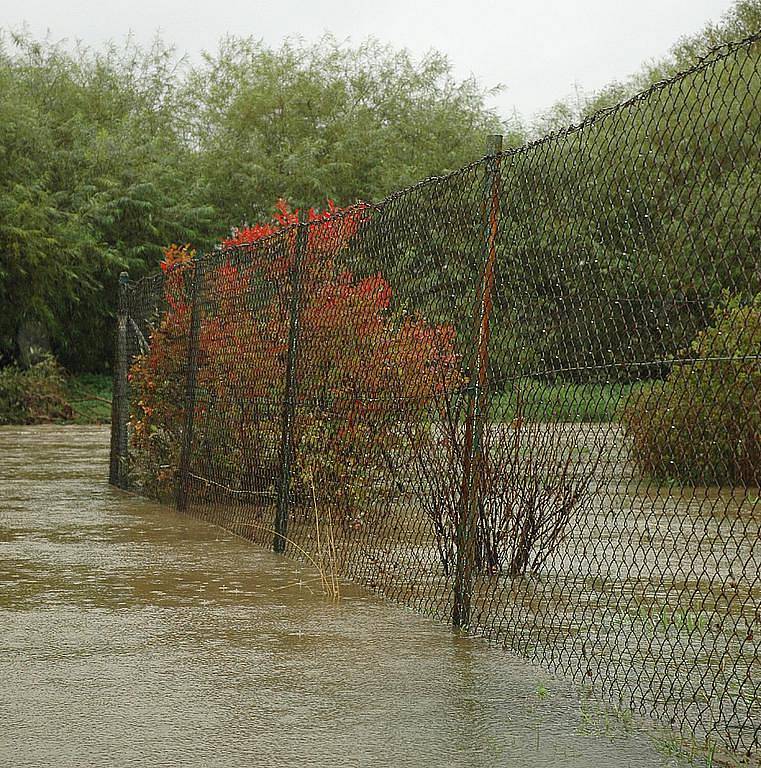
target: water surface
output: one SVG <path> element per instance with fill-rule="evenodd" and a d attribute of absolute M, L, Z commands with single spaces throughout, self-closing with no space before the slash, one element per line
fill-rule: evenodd
<path fill-rule="evenodd" d="M 103 427 L 0 428 L 0 766 L 592 766 L 596 768 L 673 765 L 639 723 L 622 722 L 580 696 L 572 687 L 482 640 L 454 635 L 444 626 L 345 585 L 339 603 L 323 597 L 315 573 L 290 560 L 273 555 L 218 529 L 106 485 L 108 433 Z"/>

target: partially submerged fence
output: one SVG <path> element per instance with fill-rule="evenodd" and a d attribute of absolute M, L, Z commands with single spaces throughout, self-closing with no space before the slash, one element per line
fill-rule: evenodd
<path fill-rule="evenodd" d="M 412 607 L 494 639 L 629 706 L 745 755 L 759 750 L 761 719 L 759 646 L 761 482 L 761 197 L 761 37 L 716 49 L 691 69 L 574 127 L 524 147 L 502 150 L 497 138 L 483 161 L 395 194 L 378 204 L 361 205 L 247 237 L 150 279 L 121 285 L 110 480 L 123 487 L 134 486 L 260 543 L 311 560 Z"/>

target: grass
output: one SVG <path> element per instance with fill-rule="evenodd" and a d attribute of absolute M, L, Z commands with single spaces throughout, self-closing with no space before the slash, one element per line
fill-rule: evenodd
<path fill-rule="evenodd" d="M 520 385 L 520 392 L 525 418 L 550 421 L 585 422 L 601 422 L 616 421 L 622 404 L 647 383 L 572 384 L 568 383 L 553 384 L 542 382 L 530 381 Z M 107 423 L 110 419 L 110 404 L 112 393 L 112 376 L 105 374 L 71 374 L 68 379 L 66 389 L 68 399 L 75 411 L 74 423 Z M 494 413 L 499 420 L 510 421 L 517 413 L 518 395 L 517 391 L 497 393 L 494 397 Z"/>
<path fill-rule="evenodd" d="M 631 383 L 606 383 L 602 384 L 590 383 L 577 384 L 571 383 L 550 383 L 535 381 L 522 382 L 513 390 L 496 394 L 494 400 L 494 412 L 498 419 L 505 421 L 511 420 L 517 414 L 519 399 L 523 409 L 523 415 L 526 419 L 542 421 L 594 422 L 616 421 L 622 405 L 646 383 L 641 382 Z"/>
<path fill-rule="evenodd" d="M 623 403 L 644 386 L 646 382 L 628 383 L 584 384 L 562 383 L 555 384 L 534 381 L 520 383 L 520 394 L 525 418 L 545 421 L 588 422 L 601 422 L 616 421 Z M 75 412 L 74 423 L 107 423 L 110 419 L 110 402 L 112 394 L 112 376 L 105 374 L 71 374 L 68 379 L 66 387 L 67 396 Z M 511 392 L 496 393 L 494 397 L 494 413 L 498 420 L 508 421 L 515 417 L 518 409 L 518 389 Z"/>
<path fill-rule="evenodd" d="M 708 611 L 684 611 L 663 606 L 659 612 L 641 604 L 638 613 L 638 618 L 655 633 L 660 631 L 665 633 L 672 627 L 681 632 L 685 631 L 691 634 L 696 630 L 703 631 L 710 627 L 711 615 Z"/>
<path fill-rule="evenodd" d="M 106 423 L 110 422 L 111 414 L 112 380 L 110 375 L 104 374 L 73 374 L 68 376 L 65 386 L 66 397 L 74 412 L 73 422 L 80 424 Z"/>

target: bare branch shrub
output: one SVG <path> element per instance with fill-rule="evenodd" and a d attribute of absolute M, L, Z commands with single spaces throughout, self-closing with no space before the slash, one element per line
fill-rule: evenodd
<path fill-rule="evenodd" d="M 477 484 L 479 488 L 476 566 L 481 573 L 503 573 L 511 577 L 538 571 L 557 550 L 574 515 L 581 511 L 599 459 L 597 451 L 582 461 L 576 444 L 576 426 L 557 422 L 528 421 L 518 398 L 519 405 L 512 421 L 500 422 L 488 417 L 484 427 L 482 450 L 476 462 Z M 428 423 L 422 421 L 406 423 L 407 471 L 413 478 L 417 496 L 432 525 L 439 556 L 445 573 L 453 572 L 456 555 L 456 528 L 462 509 L 462 489 L 466 403 L 460 394 L 439 399 L 438 420 Z"/>

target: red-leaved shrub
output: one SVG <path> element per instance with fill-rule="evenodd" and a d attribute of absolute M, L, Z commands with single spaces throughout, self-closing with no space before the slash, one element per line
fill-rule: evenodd
<path fill-rule="evenodd" d="M 296 453 L 295 494 L 303 498 L 313 483 L 345 521 L 360 518 L 365 499 L 391 464 L 389 457 L 400 449 L 405 434 L 404 423 L 425 418 L 436 396 L 462 384 L 452 326 L 431 324 L 421 317 L 394 316 L 391 287 L 380 273 L 359 278 L 340 265 L 341 255 L 369 213 L 365 205 L 339 210 L 331 203 L 324 212 L 309 211 L 306 245 L 301 263 L 298 302 L 297 395 L 294 428 Z M 281 419 L 284 398 L 298 214 L 281 201 L 273 221 L 235 230 L 217 252 L 204 259 L 200 311 L 193 474 L 251 497 L 271 500 L 277 492 Z M 149 351 L 136 360 L 130 371 L 135 403 L 132 442 L 143 484 L 159 496 L 171 492 L 178 465 L 184 418 L 185 379 L 191 311 L 190 290 L 196 265 L 188 248 L 173 246 L 165 252 L 165 308 L 152 331 Z"/>

